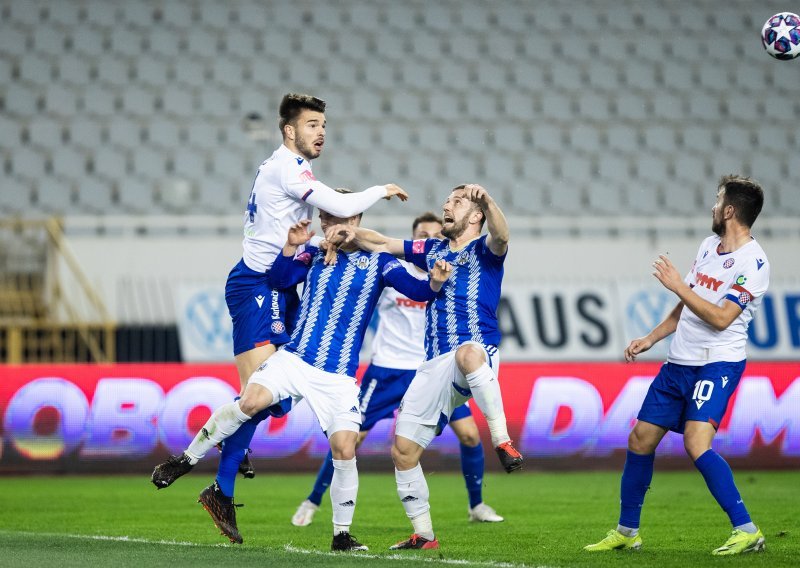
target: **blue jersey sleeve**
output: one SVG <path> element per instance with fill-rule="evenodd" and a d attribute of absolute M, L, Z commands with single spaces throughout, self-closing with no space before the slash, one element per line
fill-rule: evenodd
<path fill-rule="evenodd" d="M 269 272 L 269 282 L 271 287 L 277 289 L 284 289 L 293 287 L 304 281 L 307 274 L 310 269 L 314 256 L 318 253 L 319 249 L 315 247 L 308 247 L 294 257 L 287 257 L 282 254 L 277 256 Z"/>
<path fill-rule="evenodd" d="M 382 273 L 385 283 L 412 300 L 420 302 L 427 302 L 434 298 L 436 294 L 431 288 L 428 279 L 421 280 L 411 275 L 399 261 L 387 254 L 386 262 L 383 264 Z"/>
<path fill-rule="evenodd" d="M 404 240 L 404 252 L 405 260 L 413 264 L 426 271 L 430 270 L 427 264 L 427 255 L 436 243 L 441 242 L 437 239 L 421 239 L 417 240 Z"/>
<path fill-rule="evenodd" d="M 478 249 L 483 257 L 489 261 L 495 264 L 503 264 L 508 252 L 508 248 L 503 255 L 499 256 L 493 253 L 486 243 L 488 235 L 483 235 L 480 239 L 480 241 Z"/>

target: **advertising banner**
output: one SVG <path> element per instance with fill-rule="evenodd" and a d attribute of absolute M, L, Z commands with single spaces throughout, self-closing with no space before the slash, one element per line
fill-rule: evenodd
<path fill-rule="evenodd" d="M 168 454 L 182 451 L 215 408 L 234 399 L 239 389 L 234 365 L 135 364 L 131 365 L 33 365 L 0 367 L 0 417 L 2 421 L 0 471 L 84 471 L 151 467 Z M 503 363 L 500 376 L 510 434 L 533 467 L 595 467 L 624 457 L 627 437 L 650 382 L 659 369 L 659 364 L 577 363 Z M 797 467 L 800 463 L 800 363 L 749 363 L 715 439 L 715 448 L 723 455 L 757 467 Z M 272 470 L 312 470 L 327 451 L 327 441 L 308 406 L 302 402 L 287 417 L 261 422 L 251 445 L 255 459 L 270 459 Z M 372 456 L 388 459 L 393 425 L 390 419 L 377 424 L 358 453 L 367 466 Z M 459 455 L 458 441 L 448 427 L 426 452 L 428 460 Z M 687 465 L 680 435 L 669 433 L 657 451 L 664 458 L 680 457 Z M 473 412 L 485 436 L 485 423 L 473 403 Z M 487 467 L 496 468 L 495 460 L 487 459 Z"/>

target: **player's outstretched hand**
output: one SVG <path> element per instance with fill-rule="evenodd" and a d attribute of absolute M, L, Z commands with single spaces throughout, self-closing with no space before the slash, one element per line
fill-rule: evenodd
<path fill-rule="evenodd" d="M 483 210 L 491 203 L 492 199 L 487 190 L 478 184 L 467 184 L 464 189 L 466 198 L 478 204 Z"/>
<path fill-rule="evenodd" d="M 308 219 L 303 219 L 291 226 L 288 233 L 287 243 L 292 246 L 299 246 L 308 242 L 315 234 L 314 230 L 310 231 L 308 229 L 312 221 Z"/>
<path fill-rule="evenodd" d="M 434 265 L 430 271 L 430 277 L 433 282 L 439 284 L 443 284 L 452 275 L 452 265 L 443 259 L 439 259 Z"/>
<path fill-rule="evenodd" d="M 342 224 L 336 224 L 327 228 L 325 232 L 325 239 L 335 246 L 340 246 L 351 242 L 355 237 L 355 227 Z"/>
<path fill-rule="evenodd" d="M 395 196 L 402 201 L 407 201 L 409 197 L 408 193 L 399 186 L 393 183 L 385 184 L 387 192 L 385 199 L 390 200 Z"/>
<path fill-rule="evenodd" d="M 653 274 L 668 290 L 675 292 L 683 282 L 681 275 L 676 268 L 665 254 L 661 254 L 653 263 L 655 270 Z"/>
<path fill-rule="evenodd" d="M 624 355 L 626 362 L 633 362 L 639 354 L 649 350 L 654 343 L 646 337 L 641 337 L 633 340 L 625 350 Z"/>

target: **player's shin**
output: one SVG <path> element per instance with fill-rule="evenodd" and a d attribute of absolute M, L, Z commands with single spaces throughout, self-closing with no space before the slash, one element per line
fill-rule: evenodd
<path fill-rule="evenodd" d="M 710 491 L 716 500 L 729 517 L 731 523 L 734 528 L 753 533 L 757 531 L 746 508 L 735 484 L 731 468 L 723 458 L 713 450 L 709 449 L 693 462 L 703 476 Z"/>
<path fill-rule="evenodd" d="M 620 486 L 621 500 L 621 508 L 618 528 L 619 532 L 628 537 L 635 536 L 638 532 L 641 514 L 646 492 L 649 488 L 653 475 L 655 454 L 640 455 L 628 450 Z"/>
<path fill-rule="evenodd" d="M 474 399 L 486 419 L 489 429 L 493 446 L 496 447 L 510 440 L 508 433 L 499 382 L 493 371 L 487 364 L 483 363 L 479 368 L 465 377 Z"/>
<path fill-rule="evenodd" d="M 411 521 L 414 529 L 414 533 L 428 540 L 435 540 L 430 512 L 429 491 L 425 476 L 419 463 L 414 468 L 405 471 L 395 470 L 398 495 L 408 517 Z"/>
<path fill-rule="evenodd" d="M 359 483 L 356 459 L 355 457 L 349 460 L 332 460 L 334 470 L 330 488 L 330 495 L 333 512 L 334 535 L 343 532 L 349 532 L 355 510 Z"/>
<path fill-rule="evenodd" d="M 209 450 L 213 448 L 220 442 L 235 432 L 242 424 L 251 418 L 241 410 L 237 401 L 222 406 L 215 411 L 184 452 L 191 459 L 193 464 L 203 458 Z"/>

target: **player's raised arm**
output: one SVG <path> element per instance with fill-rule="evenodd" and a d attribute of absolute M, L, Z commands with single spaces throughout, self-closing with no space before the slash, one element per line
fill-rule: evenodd
<path fill-rule="evenodd" d="M 486 218 L 488 233 L 486 243 L 489 248 L 495 255 L 500 256 L 506 254 L 508 248 L 509 236 L 509 229 L 507 221 L 503 213 L 486 189 L 479 185 L 475 184 L 467 184 L 464 189 L 466 198 L 478 204 Z"/>
<path fill-rule="evenodd" d="M 396 257 L 404 257 L 404 240 L 387 237 L 375 231 L 359 227 L 340 225 L 336 225 L 326 230 L 326 240 L 337 246 L 349 242 L 353 242 L 359 249 L 369 252 L 386 252 Z"/>
<path fill-rule="evenodd" d="M 402 201 L 408 200 L 408 194 L 400 187 L 395 184 L 391 184 L 373 186 L 360 192 L 342 194 L 318 180 L 310 178 L 305 172 L 300 172 L 297 176 L 287 181 L 287 185 L 291 193 L 310 204 L 336 217 L 345 218 L 353 216 L 363 212 L 381 199 L 390 199 L 395 196 Z"/>
<path fill-rule="evenodd" d="M 310 257 L 307 253 L 304 258 L 295 258 L 298 248 L 308 243 L 314 235 L 314 231 L 307 231 L 311 221 L 306 219 L 295 224 L 289 229 L 286 242 L 282 250 L 282 254 L 277 256 L 269 273 L 269 281 L 271 286 L 277 289 L 284 289 L 294 286 L 303 281 L 310 267 Z"/>

